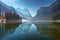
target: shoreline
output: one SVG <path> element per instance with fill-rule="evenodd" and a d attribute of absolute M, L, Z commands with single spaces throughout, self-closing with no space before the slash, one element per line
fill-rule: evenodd
<path fill-rule="evenodd" d="M 0 19 L 0 23 L 6 23 L 6 19 Z"/>
<path fill-rule="evenodd" d="M 7 23 L 19 23 L 20 22 L 21 24 L 22 20 L 12 20 L 0 19 L 0 24 Z"/>

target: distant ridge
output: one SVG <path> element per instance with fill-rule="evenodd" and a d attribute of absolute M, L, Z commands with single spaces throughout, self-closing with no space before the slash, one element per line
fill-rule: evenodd
<path fill-rule="evenodd" d="M 60 17 L 57 16 L 60 15 L 60 0 L 56 0 L 56 1 L 52 3 L 49 7 L 40 7 L 42 8 L 38 9 L 37 14 L 33 19 L 40 20 L 51 20 L 55 18 L 56 15 L 59 19 Z"/>

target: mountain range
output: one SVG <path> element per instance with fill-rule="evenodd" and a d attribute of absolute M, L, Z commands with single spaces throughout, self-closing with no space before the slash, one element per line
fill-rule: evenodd
<path fill-rule="evenodd" d="M 57 0 L 50 5 L 51 6 L 45 7 L 40 7 L 42 8 L 38 9 L 37 14 L 33 19 L 40 20 L 51 20 L 56 19 L 60 19 L 60 16 L 57 15 L 60 15 L 60 0 Z M 56 18 L 55 19 L 55 17 L 56 17 Z"/>
<path fill-rule="evenodd" d="M 19 15 L 24 19 L 32 19 L 32 17 L 28 8 L 23 9 L 19 8 L 16 9 L 16 10 Z"/>
<path fill-rule="evenodd" d="M 42 7 L 37 10 L 37 15 L 34 17 L 32 17 L 28 8 L 22 9 L 20 7 L 16 8 L 16 9 L 11 6 L 8 6 L 4 3 L 0 1 L 0 15 L 5 15 L 6 12 L 16 13 L 18 15 L 23 19 L 28 19 L 41 20 L 53 20 L 60 19 L 60 0 L 57 0 L 50 5 L 51 6 L 46 7 Z"/>
<path fill-rule="evenodd" d="M 32 17 L 30 14 L 29 10 L 27 8 L 23 9 L 17 8 L 16 10 L 14 7 L 6 5 L 6 4 L 0 1 L 0 15 L 4 15 L 5 17 L 6 12 L 10 12 L 10 13 L 14 14 L 14 13 L 18 15 L 23 19 L 31 19 Z"/>

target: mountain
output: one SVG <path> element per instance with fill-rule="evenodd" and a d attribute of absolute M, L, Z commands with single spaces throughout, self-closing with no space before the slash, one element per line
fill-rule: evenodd
<path fill-rule="evenodd" d="M 25 17 L 29 19 L 33 18 L 32 17 L 29 10 L 26 8 L 22 10 L 24 11 L 21 13 L 24 13 Z"/>
<path fill-rule="evenodd" d="M 56 0 L 56 1 L 52 3 L 49 7 L 42 7 L 37 11 L 37 15 L 32 19 L 43 20 L 50 20 L 54 19 L 55 16 L 60 15 L 60 0 Z"/>
<path fill-rule="evenodd" d="M 51 7 L 50 5 L 48 9 L 52 12 L 55 12 L 60 11 L 60 1 L 58 0 L 56 1 L 55 2 L 51 4 Z"/>
<path fill-rule="evenodd" d="M 26 8 L 25 9 L 17 8 L 16 10 L 19 15 L 24 19 L 32 19 L 32 17 L 29 10 Z"/>
<path fill-rule="evenodd" d="M 9 6 L 4 3 L 0 1 L 0 11 L 1 9 L 0 14 L 5 17 L 6 20 L 15 20 L 20 19 L 21 21 L 21 18 L 17 13 L 15 9 L 11 6 Z"/>
<path fill-rule="evenodd" d="M 0 9 L 1 7 L 0 11 L 1 9 L 1 14 L 4 15 L 5 15 L 6 12 L 16 13 L 16 12 L 14 8 L 10 6 L 8 6 L 4 3 L 0 1 Z"/>
<path fill-rule="evenodd" d="M 43 17 L 47 15 L 48 15 L 48 9 L 47 8 L 49 7 L 42 7 L 37 11 L 37 15 L 33 18 L 38 20 L 41 19 L 45 19 Z"/>
<path fill-rule="evenodd" d="M 13 13 L 17 13 L 15 9 L 11 6 L 9 6 L 9 10 Z"/>
<path fill-rule="evenodd" d="M 6 11 L 10 11 L 8 9 L 8 6 L 4 4 L 4 3 L 0 1 L 0 6 L 1 14 L 4 15 Z"/>

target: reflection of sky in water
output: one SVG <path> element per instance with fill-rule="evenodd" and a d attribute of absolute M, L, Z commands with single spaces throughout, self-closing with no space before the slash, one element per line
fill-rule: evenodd
<path fill-rule="evenodd" d="M 28 23 L 22 23 L 22 24 L 18 26 L 15 30 L 10 30 L 7 32 L 6 30 L 5 33 L 3 29 L 3 31 L 1 29 L 2 33 L 0 31 L 0 34 L 2 34 L 0 37 L 0 40 L 2 38 L 2 40 L 48 40 L 48 38 L 49 40 L 48 35 L 44 35 L 44 36 L 39 33 L 41 32 L 38 32 L 37 28 L 34 24 Z M 2 32 L 3 33 L 5 34 L 3 36 Z M 1 37 L 2 35 L 3 37 Z"/>

